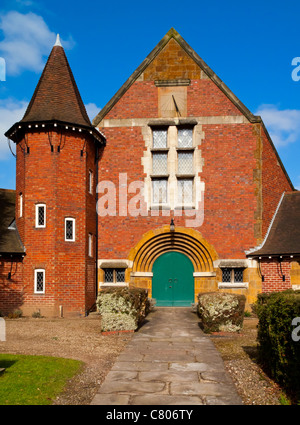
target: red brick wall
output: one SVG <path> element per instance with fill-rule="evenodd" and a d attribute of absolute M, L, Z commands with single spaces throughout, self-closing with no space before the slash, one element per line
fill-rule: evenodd
<path fill-rule="evenodd" d="M 253 174 L 256 164 L 254 153 L 256 145 L 256 140 L 252 133 L 252 126 L 249 124 L 237 125 L 207 125 L 203 126 L 205 138 L 200 147 L 204 161 L 203 171 L 200 175 L 205 184 L 204 203 L 205 209 L 204 224 L 198 229 L 206 240 L 214 246 L 221 258 L 245 258 L 244 250 L 256 244 L 254 236 L 254 214 L 257 204 Z M 101 129 L 106 135 L 108 142 L 99 165 L 99 181 L 109 180 L 113 182 L 117 190 L 117 215 L 119 203 L 119 173 L 127 173 L 128 179 L 128 186 L 134 180 L 143 180 L 144 176 L 141 160 L 144 149 L 144 143 L 140 127 L 110 128 Z M 141 238 L 147 231 L 170 223 L 170 217 L 163 217 L 161 211 L 159 217 L 152 217 L 149 212 L 148 217 L 103 217 L 99 218 L 99 258 L 126 258 L 130 250 Z M 175 217 L 176 225 L 185 226 L 186 217 Z M 128 194 L 128 201 L 132 198 L 134 194 Z"/>
<path fill-rule="evenodd" d="M 202 79 L 198 80 L 192 80 L 190 85 L 187 89 L 187 96 L 188 116 L 219 116 L 242 115 L 240 111 L 216 85 L 209 79 Z"/>
<path fill-rule="evenodd" d="M 0 260 L 0 312 L 5 315 L 12 312 L 16 309 L 22 309 L 23 301 L 23 284 L 22 263 L 22 259 L 19 257 L 1 257 Z M 11 279 L 8 279 L 8 274 L 11 273 Z"/>
<path fill-rule="evenodd" d="M 289 261 L 282 261 L 280 269 L 280 264 L 275 260 L 262 260 L 261 265 L 261 272 L 264 277 L 264 282 L 262 282 L 262 292 L 276 292 L 291 289 L 291 280 L 290 276 L 291 264 Z M 282 280 L 282 275 L 285 275 L 285 281 Z"/>
<path fill-rule="evenodd" d="M 278 161 L 274 151 L 266 135 L 262 130 L 263 147 L 262 156 L 262 185 L 263 207 L 263 236 L 265 236 L 269 226 L 277 207 L 282 194 L 285 191 L 291 191 L 292 188 Z"/>
<path fill-rule="evenodd" d="M 58 307 L 62 305 L 65 313 L 74 312 L 83 314 L 91 305 L 91 300 L 95 295 L 95 288 L 86 285 L 87 274 L 86 267 L 93 260 L 88 257 L 87 236 L 89 232 L 96 234 L 96 208 L 95 195 L 87 195 L 87 188 L 88 183 L 87 174 L 90 168 L 96 176 L 95 155 L 95 149 L 92 140 L 87 141 L 84 156 L 80 156 L 85 140 L 81 134 L 67 131 L 62 138 L 59 133 L 51 132 L 51 140 L 55 152 L 51 152 L 47 133 L 34 132 L 28 135 L 28 143 L 30 147 L 30 153 L 25 155 L 25 179 L 22 181 L 22 170 L 17 175 L 17 188 L 21 187 L 24 194 L 24 219 L 17 219 L 17 226 L 24 227 L 22 238 L 27 254 L 24 260 L 24 308 L 29 312 L 40 309 L 43 315 L 58 314 Z M 45 294 L 34 294 L 34 271 L 37 267 L 45 269 L 46 285 Z M 46 228 L 35 228 L 35 203 L 46 203 Z M 75 242 L 66 242 L 64 235 L 65 217 L 71 217 L 76 219 Z M 18 164 L 22 164 L 24 153 L 18 149 Z M 96 279 L 90 271 L 89 279 Z M 56 148 L 61 144 L 60 153 Z"/>
<path fill-rule="evenodd" d="M 204 163 L 200 176 L 205 185 L 204 201 L 205 209 L 204 223 L 198 230 L 214 247 L 221 258 L 245 258 L 245 251 L 256 246 L 260 243 L 274 212 L 282 192 L 290 189 L 287 179 L 277 161 L 275 154 L 264 134 L 263 137 L 263 149 L 261 153 L 261 143 L 252 123 L 220 124 L 203 124 L 204 139 L 199 147 Z M 107 114 L 103 119 L 159 118 L 158 97 L 158 88 L 154 85 L 154 80 L 185 78 L 191 79 L 191 83 L 187 88 L 187 117 L 218 117 L 220 123 L 225 116 L 242 116 L 241 112 L 217 86 L 208 78 L 204 78 L 199 67 L 181 48 L 175 40 L 171 40 L 158 56 L 152 61 L 143 73 L 141 80 L 135 82 Z M 128 173 L 128 185 L 131 181 L 144 179 L 144 172 L 141 161 L 145 147 L 141 127 L 100 127 L 108 141 L 99 165 L 99 180 L 111 180 L 118 190 L 118 173 Z M 160 212 L 160 217 L 111 217 L 106 217 L 99 219 L 99 258 L 126 258 L 130 250 L 141 238 L 146 231 L 169 224 L 171 217 L 162 217 Z M 185 217 L 175 219 L 176 225 L 185 225 Z"/>

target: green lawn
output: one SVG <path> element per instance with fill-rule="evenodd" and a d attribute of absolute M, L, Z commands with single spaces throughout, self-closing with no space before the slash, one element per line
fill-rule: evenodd
<path fill-rule="evenodd" d="M 0 368 L 6 369 L 0 376 L 0 405 L 41 405 L 52 404 L 52 402 L 59 393 L 63 391 L 65 385 L 68 379 L 72 378 L 80 369 L 82 362 L 75 360 L 41 356 L 14 355 L 6 354 L 0 354 Z"/>

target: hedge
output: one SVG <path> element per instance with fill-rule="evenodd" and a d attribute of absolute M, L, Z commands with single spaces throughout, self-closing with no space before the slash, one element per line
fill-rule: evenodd
<path fill-rule="evenodd" d="M 300 402 L 300 341 L 293 340 L 292 333 L 295 328 L 292 324 L 293 319 L 300 316 L 300 291 L 287 290 L 282 292 L 267 294 L 259 294 L 255 307 L 255 311 L 259 319 L 258 328 L 258 342 L 259 360 L 265 367 L 274 380 L 281 384 L 290 395 Z"/>
<path fill-rule="evenodd" d="M 102 290 L 100 292 L 97 299 L 97 304 L 98 310 L 101 316 L 101 331 L 104 332 L 130 330 L 136 330 L 140 324 L 141 324 L 148 313 L 150 304 L 147 296 L 147 292 L 145 289 L 137 288 L 127 288 L 129 287 L 115 288 L 110 287 Z"/>

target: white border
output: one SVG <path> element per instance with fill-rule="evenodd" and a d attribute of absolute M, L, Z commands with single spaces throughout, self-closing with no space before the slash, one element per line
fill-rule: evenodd
<path fill-rule="evenodd" d="M 45 294 L 45 269 L 35 269 L 34 272 L 34 293 L 37 294 Z M 37 274 L 38 272 L 42 272 L 43 274 L 43 291 L 37 291 Z"/>
<path fill-rule="evenodd" d="M 35 205 L 35 227 L 38 228 L 46 228 L 46 204 L 44 203 L 39 203 Z M 39 225 L 38 222 L 38 209 L 41 207 L 45 208 L 44 209 L 44 223 L 43 225 Z"/>
<path fill-rule="evenodd" d="M 76 222 L 75 218 L 70 217 L 66 217 L 65 220 L 65 241 L 68 242 L 74 242 L 75 240 L 75 226 Z M 66 222 L 68 221 L 72 221 L 73 223 L 73 235 L 72 239 L 67 239 L 66 236 Z"/>

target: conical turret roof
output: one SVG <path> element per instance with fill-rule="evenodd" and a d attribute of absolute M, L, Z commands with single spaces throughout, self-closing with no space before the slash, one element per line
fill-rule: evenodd
<path fill-rule="evenodd" d="M 55 44 L 53 47 L 34 93 L 23 118 L 20 122 L 39 122 L 56 120 L 84 126 L 91 126 L 91 123 L 82 100 L 74 78 L 73 74 L 58 36 Z"/>
<path fill-rule="evenodd" d="M 105 143 L 105 138 L 103 134 L 93 127 L 88 116 L 66 56 L 58 35 L 42 74 L 22 120 L 14 124 L 4 135 L 16 143 L 23 138 L 25 132 L 30 128 L 40 128 L 40 123 L 44 129 L 46 125 L 49 128 L 54 125 L 55 127 L 72 126 L 73 130 L 76 128 L 80 131 L 84 130 L 92 135 L 101 144 Z"/>

